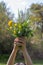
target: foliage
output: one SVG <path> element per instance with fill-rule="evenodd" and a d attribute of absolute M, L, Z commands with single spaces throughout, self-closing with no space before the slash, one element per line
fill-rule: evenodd
<path fill-rule="evenodd" d="M 0 65 L 6 65 L 9 55 L 5 54 L 1 54 L 3 55 L 0 55 Z M 32 60 L 33 64 L 34 65 L 43 65 L 43 60 L 35 59 Z M 20 61 L 24 62 L 24 60 L 19 59 L 15 61 L 15 63 L 18 62 L 22 62 Z"/>
<path fill-rule="evenodd" d="M 19 22 L 15 23 L 11 21 L 9 21 L 8 24 L 8 30 L 11 34 L 12 35 L 15 37 L 24 37 L 22 36 L 27 37 L 34 35 L 33 34 L 31 28 L 29 26 L 29 22 L 25 21 L 26 22 Z"/>
<path fill-rule="evenodd" d="M 37 30 L 39 28 L 41 32 L 40 35 L 41 33 L 41 37 L 42 39 L 43 29 L 43 4 L 32 4 L 30 8 L 32 15 L 31 13 L 30 20 L 33 21 L 36 25 Z"/>
<path fill-rule="evenodd" d="M 8 26 L 7 26 L 8 20 L 12 19 L 11 17 L 12 17 L 12 15 L 10 15 L 12 13 L 10 12 L 10 14 L 9 14 L 9 11 L 8 8 L 6 8 L 6 4 L 2 1 L 2 2 L 0 2 L 0 53 L 10 53 L 11 51 L 9 52 L 8 50 L 11 50 L 12 48 L 11 46 L 13 45 L 11 43 L 14 43 L 11 41 L 12 38 L 11 37 L 6 29 Z M 10 16 L 9 15 L 10 15 Z M 11 41 L 11 42 L 10 41 Z"/>
<path fill-rule="evenodd" d="M 16 20 L 17 21 L 16 23 L 14 22 L 9 23 L 9 25 L 12 25 L 12 23 L 13 23 L 13 26 L 14 24 L 18 24 L 18 23 L 21 24 L 21 23 L 25 23 L 26 22 L 27 23 L 27 20 L 29 23 L 28 22 L 29 30 L 31 28 L 34 30 L 34 36 L 29 38 L 27 38 L 28 43 L 27 43 L 27 49 L 29 53 L 32 58 L 39 58 L 39 59 L 43 59 L 43 4 L 33 4 L 30 6 L 31 7 L 25 10 L 24 12 L 23 11 L 18 11 L 18 18 Z M 6 8 L 6 4 L 4 2 L 0 2 L 0 53 L 4 54 L 3 53 L 11 53 L 13 47 L 13 44 L 12 44 L 14 39 L 10 34 L 13 34 L 10 32 L 10 34 L 10 35 L 8 30 L 5 29 L 8 28 L 12 29 L 12 26 L 9 26 L 7 25 L 9 20 L 12 20 L 13 21 L 13 17 L 15 16 L 11 12 L 9 12 L 9 8 Z M 15 31 L 13 31 L 15 33 Z M 22 35 L 20 34 L 20 36 Z M 15 30 L 15 27 L 14 27 Z M 17 23 L 17 22 L 19 22 Z M 24 32 L 24 30 L 23 31 Z M 22 24 L 23 25 L 23 24 Z M 21 26 L 20 27 L 21 27 Z M 29 44 L 28 44 L 29 43 Z"/>
<path fill-rule="evenodd" d="M 0 31 L 1 29 L 0 34 L 0 38 L 4 38 L 3 37 L 5 38 L 6 37 L 8 32 L 7 31 L 6 29 L 8 20 L 10 20 L 9 13 L 8 15 L 9 11 L 6 7 L 6 5 L 3 1 L 1 2 L 0 3 Z"/>

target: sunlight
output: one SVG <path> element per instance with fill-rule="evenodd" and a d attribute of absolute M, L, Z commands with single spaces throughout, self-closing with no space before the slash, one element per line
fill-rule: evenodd
<path fill-rule="evenodd" d="M 4 1 L 6 4 L 9 9 L 10 7 L 11 12 L 13 12 L 17 18 L 18 11 L 18 9 L 21 10 L 23 10 L 24 12 L 25 8 L 29 8 L 29 6 L 33 3 L 41 3 L 42 2 L 43 4 L 43 0 L 39 0 L 41 1 L 37 0 L 36 1 L 34 0 L 0 0 L 0 1 Z"/>

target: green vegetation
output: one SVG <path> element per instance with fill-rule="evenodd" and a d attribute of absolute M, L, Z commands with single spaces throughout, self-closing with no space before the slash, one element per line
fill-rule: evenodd
<path fill-rule="evenodd" d="M 8 28 L 7 28 L 9 32 L 13 37 L 14 35 L 14 38 L 19 37 L 29 37 L 33 36 L 33 31 L 32 30 L 29 26 L 29 22 L 26 21 L 21 23 L 21 22 L 16 23 L 18 22 L 14 23 L 13 21 L 9 21 L 8 24 Z"/>
<path fill-rule="evenodd" d="M 6 65 L 9 55 L 5 54 L 1 54 L 3 55 L 0 55 L 0 65 Z M 33 65 L 43 65 L 43 60 L 37 60 L 39 59 L 35 60 L 37 59 L 33 60 Z M 24 60 L 20 60 L 19 58 L 19 61 L 23 61 Z M 16 62 L 18 62 L 18 61 L 17 59 Z"/>
<path fill-rule="evenodd" d="M 35 65 L 43 65 L 43 59 L 42 61 L 43 57 L 43 4 L 33 4 L 27 9 L 26 7 L 26 11 L 22 12 L 24 11 L 19 11 L 18 9 L 18 18 L 15 20 L 20 23 L 20 22 L 24 22 L 28 21 L 29 22 L 29 26 L 32 28 L 34 32 L 33 37 L 28 38 L 27 41 L 27 49 L 31 57 L 34 58 L 33 63 Z M 14 38 L 10 35 L 6 29 L 8 26 L 7 25 L 9 20 L 10 20 L 14 21 L 13 20 L 14 15 L 9 11 L 9 8 L 6 8 L 6 4 L 4 2 L 0 2 L 0 55 L 1 53 L 0 58 L 0 65 L 5 65 L 8 59 L 9 55 L 3 55 L 6 54 L 10 54 L 11 52 L 12 51 Z M 20 57 L 19 55 L 18 58 Z M 40 60 L 35 60 L 38 59 Z M 16 61 L 18 61 L 17 59 Z M 20 62 L 20 59 L 19 60 Z M 22 61 L 23 61 L 23 60 L 22 59 Z"/>
<path fill-rule="evenodd" d="M 6 65 L 9 55 L 5 54 L 1 54 L 3 55 L 0 55 L 0 65 Z M 33 62 L 34 65 L 43 65 L 43 60 L 40 60 L 36 59 L 38 60 L 34 59 Z M 21 61 L 23 61 L 19 59 L 19 63 Z M 18 62 L 18 60 L 15 61 Z"/>

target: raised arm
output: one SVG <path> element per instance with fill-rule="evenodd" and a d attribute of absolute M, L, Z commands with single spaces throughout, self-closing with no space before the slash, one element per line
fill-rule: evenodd
<path fill-rule="evenodd" d="M 22 50 L 25 61 L 26 65 L 33 65 L 32 62 L 32 61 L 28 53 L 26 48 L 22 49 Z"/>
<path fill-rule="evenodd" d="M 19 42 L 21 42 L 21 47 L 22 45 L 21 49 L 25 60 L 25 64 L 28 65 L 33 65 L 32 62 L 32 61 L 27 51 L 26 47 L 26 43 L 25 39 L 21 38 L 20 37 Z"/>
<path fill-rule="evenodd" d="M 12 52 L 10 56 L 6 65 L 14 65 L 16 55 L 18 48 L 16 44 L 14 44 L 14 47 Z"/>

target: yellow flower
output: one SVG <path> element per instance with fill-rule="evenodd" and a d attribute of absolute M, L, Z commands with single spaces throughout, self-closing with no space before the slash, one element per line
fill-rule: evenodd
<path fill-rule="evenodd" d="M 12 29 L 12 26 L 9 28 Z"/>
<path fill-rule="evenodd" d="M 9 21 L 8 24 L 10 26 L 12 26 L 12 21 Z"/>
<path fill-rule="evenodd" d="M 17 25 L 15 22 L 14 26 L 16 27 Z"/>
<path fill-rule="evenodd" d="M 16 34 L 16 31 L 14 29 L 14 34 Z"/>

